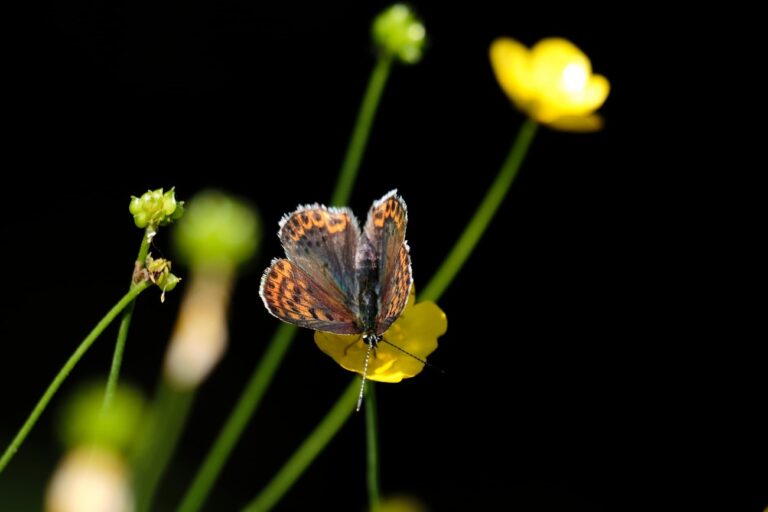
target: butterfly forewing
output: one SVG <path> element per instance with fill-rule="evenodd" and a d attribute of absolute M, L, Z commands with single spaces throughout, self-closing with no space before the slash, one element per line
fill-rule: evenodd
<path fill-rule="evenodd" d="M 405 307 L 412 283 L 411 265 L 408 245 L 405 240 L 407 221 L 407 211 L 405 203 L 399 195 L 393 190 L 374 203 L 369 211 L 364 230 L 364 236 L 370 243 L 378 257 L 379 286 L 378 307 L 375 330 L 377 334 L 383 334 L 400 315 Z"/>
<path fill-rule="evenodd" d="M 330 295 L 334 300 L 343 304 L 353 313 L 357 313 L 358 284 L 355 278 L 355 256 L 360 237 L 360 230 L 357 220 L 348 208 L 328 208 L 317 204 L 300 208 L 282 219 L 280 226 L 279 237 L 289 260 L 311 276 L 318 285 Z"/>
<path fill-rule="evenodd" d="M 260 294 L 269 312 L 283 321 L 307 328 L 339 334 L 355 334 L 359 332 L 356 321 L 356 315 L 334 297 L 335 294 L 325 289 L 312 277 L 298 266 L 287 259 L 276 259 L 264 273 L 261 283 Z"/>

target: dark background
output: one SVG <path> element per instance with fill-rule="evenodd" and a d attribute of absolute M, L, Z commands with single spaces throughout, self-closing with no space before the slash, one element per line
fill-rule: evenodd
<path fill-rule="evenodd" d="M 399 385 L 379 385 L 383 491 L 414 494 L 435 510 L 591 511 L 689 509 L 722 501 L 728 510 L 759 510 L 768 503 L 765 435 L 759 433 L 760 371 L 752 358 L 732 348 L 740 339 L 718 338 L 717 319 L 700 307 L 715 269 L 699 272 L 697 253 L 686 248 L 696 222 L 672 165 L 654 153 L 663 142 L 651 128 L 668 115 L 656 101 L 657 49 L 666 45 L 663 16 L 572 6 L 417 3 L 430 40 L 423 62 L 413 67 L 397 66 L 389 80 L 350 206 L 362 216 L 372 201 L 396 186 L 407 201 L 415 283 L 423 285 L 437 268 L 489 186 L 522 120 L 495 83 L 486 54 L 494 37 L 509 35 L 529 44 L 553 34 L 569 38 L 590 56 L 595 70 L 611 79 L 612 92 L 603 110 L 607 129 L 589 136 L 540 130 L 518 179 L 483 240 L 440 303 L 450 327 L 430 361 L 447 372 L 428 371 Z M 385 2 L 340 2 L 308 5 L 242 2 L 102 5 L 68 1 L 35 13 L 19 26 L 6 64 L 7 146 L 3 194 L 5 295 L 2 324 L 0 445 L 4 446 L 80 339 L 125 290 L 141 235 L 127 213 L 128 199 L 150 188 L 175 186 L 182 200 L 211 185 L 236 193 L 256 203 L 266 228 L 258 260 L 238 284 L 231 313 L 231 346 L 226 358 L 202 389 L 160 500 L 170 506 L 177 503 L 278 323 L 265 312 L 258 296 L 259 274 L 270 258 L 282 255 L 275 232 L 279 218 L 299 204 L 329 199 L 374 57 L 368 26 Z M 310 332 L 301 332 L 208 502 L 208 510 L 235 510 L 252 498 L 334 402 L 351 377 L 315 347 Z M 84 358 L 0 480 L 0 510 L 35 508 L 60 452 L 54 433 L 54 412 L 77 383 L 106 376 L 116 331 L 111 328 Z M 366 504 L 363 416 L 357 413 L 280 504 L 278 510 L 362 510 Z M 172 293 L 164 306 L 150 292 L 139 300 L 124 363 L 123 378 L 150 392 L 154 386 L 181 293 Z M 168 231 L 160 231 L 156 249 L 170 255 Z"/>

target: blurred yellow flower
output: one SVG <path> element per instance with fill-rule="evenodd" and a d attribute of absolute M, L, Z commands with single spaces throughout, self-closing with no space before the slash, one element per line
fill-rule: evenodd
<path fill-rule="evenodd" d="M 396 496 L 391 496 L 382 501 L 379 508 L 379 512 L 427 512 L 428 510 L 426 506 L 420 501 L 414 497 L 406 495 L 394 495 Z"/>
<path fill-rule="evenodd" d="M 408 302 L 402 314 L 385 333 L 369 363 L 367 378 L 374 381 L 394 383 L 415 376 L 423 370 L 424 364 L 413 357 L 395 348 L 391 344 L 423 360 L 437 348 L 437 338 L 447 331 L 447 319 L 445 314 L 434 302 L 428 301 L 415 304 L 415 291 L 412 285 Z M 315 341 L 319 348 L 345 369 L 362 374 L 367 352 L 367 346 L 359 335 L 340 335 L 324 332 L 316 331 L 314 337 Z"/>
<path fill-rule="evenodd" d="M 536 121 L 556 129 L 567 131 L 594 131 L 602 128 L 602 119 L 594 113 L 606 100 L 610 88 L 608 80 L 603 75 L 593 74 L 590 61 L 582 51 L 570 42 L 561 38 L 548 38 L 540 41 L 530 49 L 510 38 L 500 38 L 491 43 L 490 58 L 493 70 L 501 87 L 519 109 Z"/>

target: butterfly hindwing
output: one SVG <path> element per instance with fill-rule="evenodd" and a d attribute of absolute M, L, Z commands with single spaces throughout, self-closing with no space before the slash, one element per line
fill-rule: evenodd
<path fill-rule="evenodd" d="M 312 277 L 319 286 L 329 294 L 334 301 L 343 303 L 353 313 L 357 313 L 358 284 L 354 273 L 355 256 L 360 237 L 360 228 L 357 220 L 349 208 L 330 208 L 316 204 L 299 208 L 281 220 L 279 236 L 288 259 Z"/>
<path fill-rule="evenodd" d="M 408 245 L 404 239 L 407 225 L 407 208 L 402 198 L 393 190 L 372 205 L 364 229 L 364 237 L 369 242 L 378 258 L 379 285 L 378 308 L 375 328 L 377 335 L 386 331 L 402 312 L 407 302 L 412 283 L 411 265 Z"/>
<path fill-rule="evenodd" d="M 307 328 L 339 334 L 355 334 L 359 332 L 355 314 L 342 303 L 337 300 L 308 274 L 297 265 L 286 259 L 275 259 L 263 274 L 260 290 L 260 294 L 265 305 L 269 312 L 283 321 Z"/>

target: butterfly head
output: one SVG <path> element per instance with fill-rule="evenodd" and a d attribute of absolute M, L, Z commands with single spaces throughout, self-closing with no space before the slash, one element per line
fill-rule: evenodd
<path fill-rule="evenodd" d="M 370 347 L 375 350 L 383 337 L 382 335 L 378 335 L 374 333 L 366 333 L 362 335 L 363 342 Z"/>

